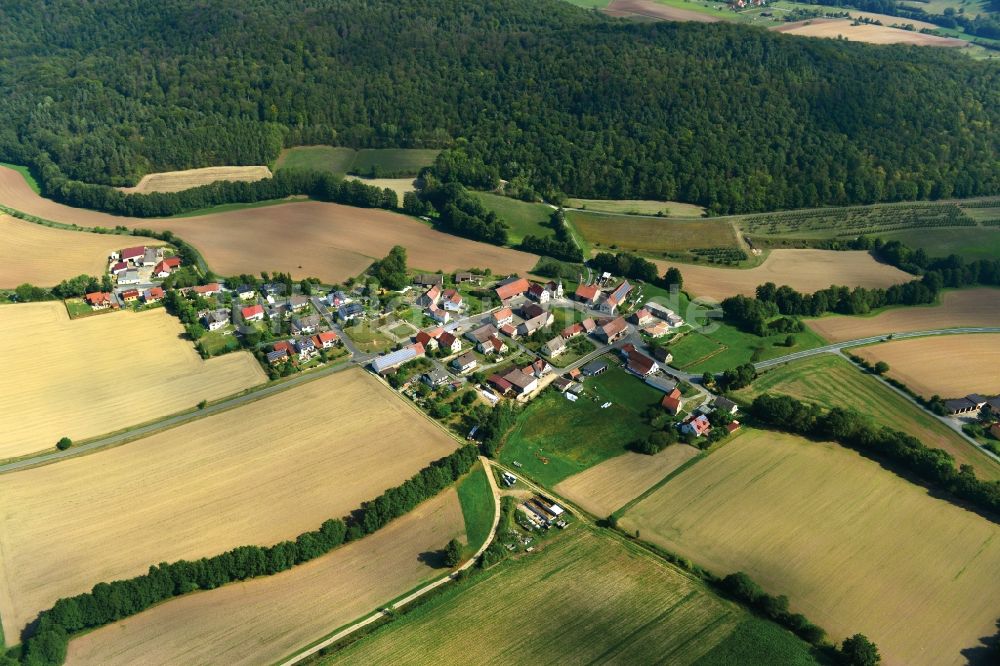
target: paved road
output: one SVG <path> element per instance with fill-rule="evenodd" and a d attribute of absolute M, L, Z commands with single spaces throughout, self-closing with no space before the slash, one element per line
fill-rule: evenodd
<path fill-rule="evenodd" d="M 794 353 L 754 364 L 755 368 L 760 370 L 803 358 L 826 353 L 839 353 L 845 348 L 867 344 L 881 342 L 886 340 L 886 335 L 879 335 L 870 337 L 841 342 Z M 1000 333 L 1000 328 L 994 327 L 970 327 L 966 328 L 954 328 L 898 333 L 892 334 L 892 340 L 943 335 L 986 333 Z"/>
<path fill-rule="evenodd" d="M 424 586 L 405 597 L 391 604 L 388 608 L 396 610 L 435 589 L 455 579 L 459 573 L 473 566 L 478 559 L 495 538 L 500 516 L 500 494 L 488 459 L 480 456 L 480 460 L 487 475 L 493 496 L 495 507 L 493 520 L 489 536 L 475 554 L 455 571 Z M 339 641 L 362 628 L 371 624 L 385 617 L 385 609 L 374 613 L 351 625 L 304 651 L 282 662 L 280 666 L 291 666 L 311 656 L 326 647 Z"/>

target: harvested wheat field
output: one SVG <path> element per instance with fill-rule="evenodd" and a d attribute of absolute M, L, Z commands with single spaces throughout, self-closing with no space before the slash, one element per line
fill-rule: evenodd
<path fill-rule="evenodd" d="M 604 12 L 614 16 L 635 16 L 659 20 L 699 22 L 718 22 L 723 20 L 715 16 L 693 10 L 688 10 L 661 4 L 651 0 L 614 0 L 605 8 Z"/>
<path fill-rule="evenodd" d="M 271 170 L 266 166 L 221 166 L 148 174 L 144 176 L 136 186 L 117 188 L 123 192 L 145 194 L 156 192 L 175 192 L 213 183 L 218 181 L 253 182 L 271 177 Z"/>
<path fill-rule="evenodd" d="M 957 327 L 1000 327 L 1000 289 L 979 288 L 944 292 L 940 306 L 902 307 L 886 310 L 874 316 L 866 317 L 834 315 L 806 321 L 808 327 L 830 342 L 837 342 L 895 333 Z"/>
<path fill-rule="evenodd" d="M 340 517 L 416 473 L 428 463 L 453 451 L 457 445 L 448 435 L 364 371 L 353 369 L 324 377 L 282 393 L 106 451 L 0 477 L 0 612 L 6 636 L 15 637 L 28 621 L 59 598 L 87 591 L 97 582 L 139 575 L 154 563 L 212 555 L 242 544 L 269 545 L 318 527 L 325 519 Z M 406 437 L 389 437 L 385 433 L 406 433 Z"/>
<path fill-rule="evenodd" d="M 375 533 L 286 572 L 177 599 L 70 641 L 67 664 L 131 665 L 204 664 L 265 664 L 277 661 L 411 589 L 427 579 L 444 573 L 427 565 L 421 555 L 439 550 L 452 538 L 464 535 L 463 517 L 455 491 L 450 488 Z"/>
<path fill-rule="evenodd" d="M 698 449 L 684 444 L 678 444 L 667 448 L 658 454 L 650 456 L 630 452 L 603 462 L 589 469 L 568 478 L 555 486 L 555 490 L 595 516 L 604 518 L 644 492 L 682 465 L 700 453 Z"/>
<path fill-rule="evenodd" d="M 888 376 L 906 384 L 910 389 L 927 398 L 936 394 L 946 398 L 957 398 L 972 393 L 994 395 L 1000 392 L 1000 333 L 938 336 L 896 340 L 851 350 L 855 354 L 871 362 L 884 361 L 890 365 Z"/>
<path fill-rule="evenodd" d="M 199 249 L 212 269 L 221 274 L 255 273 L 261 270 L 290 272 L 296 278 L 314 276 L 329 282 L 339 282 L 362 272 L 374 259 L 384 257 L 394 244 L 407 247 L 409 265 L 418 268 L 448 271 L 472 267 L 487 268 L 502 274 L 529 272 L 539 258 L 535 255 L 444 234 L 406 216 L 379 209 L 365 209 L 324 202 L 298 202 L 184 218 L 150 219 L 123 217 L 58 204 L 33 192 L 19 172 L 0 166 L 0 203 L 49 220 L 91 226 L 124 226 L 158 230 L 170 230 Z"/>
<path fill-rule="evenodd" d="M 661 274 L 671 265 L 681 269 L 684 281 L 684 290 L 693 295 L 720 300 L 738 294 L 753 295 L 757 286 L 770 281 L 779 286 L 788 285 L 801 292 L 812 292 L 834 285 L 873 287 L 886 287 L 912 280 L 913 276 L 889 265 L 878 263 L 867 252 L 802 249 L 773 249 L 761 265 L 750 269 L 732 269 L 690 264 L 674 264 L 663 261 L 655 261 Z"/>
<path fill-rule="evenodd" d="M 162 242 L 152 239 L 90 233 L 54 228 L 28 222 L 9 216 L 0 214 L 0 288 L 12 288 L 26 282 L 41 286 L 53 286 L 65 279 L 84 274 L 100 277 L 107 269 L 107 258 L 110 253 L 128 245 L 144 244 L 162 246 Z"/>
<path fill-rule="evenodd" d="M 969 46 L 969 42 L 955 38 L 948 38 L 885 26 L 866 24 L 854 24 L 853 19 L 812 19 L 805 21 L 785 24 L 771 29 L 777 32 L 799 36 L 836 39 L 841 38 L 849 40 L 883 45 L 890 44 L 904 44 L 926 46 L 961 48 Z M 896 19 L 902 23 L 906 19 Z"/>
<path fill-rule="evenodd" d="M 138 313 L 125 311 L 70 321 L 62 302 L 46 302 L 0 306 L 0 398 L 4 405 L 0 435 L 0 459 L 20 456 L 53 446 L 63 436 L 81 440 L 123 429 L 194 407 L 201 400 L 215 400 L 266 382 L 266 378 L 255 358 L 245 351 L 203 361 L 190 342 L 182 339 L 183 327 L 161 308 Z"/>
<path fill-rule="evenodd" d="M 966 664 L 962 650 L 979 646 L 979 638 L 995 635 L 1000 591 L 1000 526 L 939 498 L 849 450 L 779 433 L 752 430 L 742 433 L 703 462 L 689 468 L 631 509 L 621 522 L 628 530 L 640 529 L 643 538 L 679 554 L 719 574 L 744 570 L 770 593 L 788 595 L 792 612 L 800 612 L 828 631 L 836 642 L 859 631 L 876 642 L 887 664 L 930 665 Z"/>
<path fill-rule="evenodd" d="M 136 225 L 157 230 L 170 230 L 197 247 L 214 271 L 228 275 L 266 270 L 290 272 L 295 278 L 314 276 L 329 282 L 340 282 L 360 273 L 377 258 L 384 257 L 394 245 L 406 246 L 409 265 L 418 268 L 449 271 L 472 267 L 489 268 L 499 274 L 526 273 L 538 262 L 535 255 L 465 239 L 436 231 L 406 216 L 380 209 L 363 209 L 331 203 L 307 201 L 196 217 L 166 220 L 148 220 Z"/>
<path fill-rule="evenodd" d="M 343 178 L 346 180 L 356 180 L 371 186 L 392 190 L 397 194 L 399 205 L 402 205 L 404 195 L 408 192 L 416 191 L 416 178 L 370 178 L 348 175 Z"/>

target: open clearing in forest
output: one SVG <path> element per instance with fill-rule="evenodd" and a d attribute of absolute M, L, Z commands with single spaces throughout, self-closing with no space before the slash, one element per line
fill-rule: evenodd
<path fill-rule="evenodd" d="M 942 449 L 954 456 L 957 464 L 971 464 L 978 476 L 990 480 L 1000 480 L 1000 464 L 987 456 L 934 416 L 853 365 L 850 361 L 834 355 L 822 355 L 789 363 L 766 371 L 749 387 L 734 393 L 738 398 L 748 402 L 758 395 L 765 393 L 779 393 L 817 404 L 827 409 L 838 407 L 848 408 L 863 414 L 876 423 L 911 434 L 928 446 Z"/>
<path fill-rule="evenodd" d="M 356 180 L 371 186 L 392 190 L 396 193 L 399 205 L 402 206 L 404 195 L 417 189 L 415 179 L 411 177 L 401 178 L 366 178 L 355 176 L 345 176 L 345 180 Z"/>
<path fill-rule="evenodd" d="M 628 530 L 641 530 L 641 537 L 688 558 L 718 574 L 744 570 L 771 594 L 787 594 L 793 612 L 800 612 L 829 632 L 836 641 L 860 631 L 874 641 L 889 664 L 965 664 L 961 650 L 978 646 L 980 638 L 996 634 L 997 597 L 1000 592 L 1000 526 L 948 502 L 931 497 L 928 492 L 848 449 L 774 432 L 746 430 L 703 461 L 680 474 L 628 511 L 620 523 Z"/>
<path fill-rule="evenodd" d="M 685 444 L 675 444 L 652 456 L 629 452 L 601 463 L 585 471 L 570 477 L 555 486 L 555 490 L 595 516 L 604 518 L 640 495 L 679 467 L 699 454 L 700 450 Z"/>
<path fill-rule="evenodd" d="M 635 16 L 659 20 L 702 22 L 720 22 L 721 18 L 697 11 L 684 9 L 658 3 L 651 0 L 615 0 L 606 7 L 606 13 L 615 16 Z"/>
<path fill-rule="evenodd" d="M 499 274 L 528 273 L 538 261 L 536 255 L 482 243 L 439 232 L 409 217 L 381 209 L 365 209 L 324 202 L 303 201 L 187 217 L 165 219 L 124 217 L 67 206 L 45 199 L 33 192 L 21 174 L 12 169 L 0 166 L 0 203 L 39 217 L 68 224 L 110 227 L 121 225 L 143 229 L 170 230 L 199 249 L 212 269 L 221 274 L 257 273 L 262 270 L 290 272 L 296 279 L 311 276 L 330 282 L 338 282 L 357 275 L 397 244 L 407 247 L 409 265 L 416 268 L 448 271 L 474 267 L 489 268 Z"/>
<path fill-rule="evenodd" d="M 804 321 L 808 327 L 830 342 L 837 342 L 895 333 L 957 327 L 1000 327 L 1000 289 L 978 288 L 948 291 L 943 293 L 940 305 L 890 308 L 872 316 L 856 316 L 834 315 Z"/>
<path fill-rule="evenodd" d="M 184 328 L 161 308 L 142 312 L 122 311 L 70 321 L 62 302 L 43 302 L 0 306 L 0 399 L 5 407 L 0 418 L 0 459 L 16 457 L 51 447 L 64 435 L 78 441 L 109 433 L 195 407 L 202 400 L 216 400 L 267 381 L 257 361 L 245 351 L 203 361 L 190 342 L 182 338 Z"/>
<path fill-rule="evenodd" d="M 753 617 L 710 592 L 702 583 L 674 569 L 643 549 L 597 532 L 583 524 L 575 524 L 534 553 L 503 563 L 463 585 L 451 588 L 363 640 L 324 660 L 323 664 L 369 664 L 654 663 L 691 664 L 708 654 L 725 654 L 733 637 L 737 636 L 764 663 L 809 664 L 807 647 L 792 635 Z M 713 663 L 728 663 L 720 658 Z"/>
<path fill-rule="evenodd" d="M 946 38 L 903 29 L 860 23 L 856 25 L 852 19 L 832 19 L 812 19 L 805 21 L 784 24 L 773 29 L 774 31 L 797 36 L 838 39 L 843 38 L 849 40 L 877 44 L 905 44 L 923 46 L 962 48 L 969 46 L 969 42 L 955 38 Z M 904 23 L 905 19 L 899 18 L 899 22 Z"/>
<path fill-rule="evenodd" d="M 851 350 L 855 354 L 871 362 L 884 361 L 891 367 L 887 375 L 907 385 L 910 389 L 926 398 L 936 394 L 946 398 L 957 398 L 972 393 L 994 395 L 1000 392 L 1000 334 L 970 334 L 895 340 Z"/>
<path fill-rule="evenodd" d="M 301 146 L 282 150 L 276 162 L 275 169 L 289 168 L 325 171 L 342 176 L 348 173 L 378 177 L 416 176 L 421 168 L 432 165 L 440 149 L 369 149 L 355 150 L 350 148 L 319 145 L 317 146 Z"/>
<path fill-rule="evenodd" d="M 698 205 L 671 201 L 641 200 L 606 200 L 569 198 L 565 205 L 569 208 L 575 208 L 619 214 L 650 215 L 656 215 L 661 214 L 667 217 L 701 217 L 704 213 L 704 208 Z"/>
<path fill-rule="evenodd" d="M 686 252 L 697 249 L 738 248 L 738 241 L 732 224 L 727 221 L 707 219 L 676 219 L 644 216 L 608 214 L 569 210 L 566 216 L 585 239 L 599 251 L 627 251 L 663 254 L 673 252 Z"/>
<path fill-rule="evenodd" d="M 110 252 L 119 250 L 123 247 L 140 244 L 163 245 L 159 240 L 80 232 L 44 226 L 0 214 L 0 288 L 12 288 L 26 282 L 39 286 L 53 286 L 63 280 L 85 274 L 98 277 L 106 271 Z"/>
<path fill-rule="evenodd" d="M 144 194 L 155 192 L 176 192 L 220 181 L 247 182 L 253 182 L 272 177 L 271 170 L 266 166 L 221 166 L 148 174 L 143 176 L 136 186 L 118 188 L 121 192 Z"/>
<path fill-rule="evenodd" d="M 70 641 L 67 664 L 129 665 L 134 664 L 267 664 L 276 662 L 338 628 L 370 612 L 428 579 L 445 573 L 428 565 L 427 554 L 439 552 L 450 539 L 464 535 L 462 514 L 455 491 L 450 488 L 375 533 L 307 563 L 278 574 L 176 599 Z"/>
<path fill-rule="evenodd" d="M 456 443 L 430 421 L 364 371 L 353 369 L 318 379 L 285 392 L 106 451 L 0 477 L 0 614 L 7 637 L 13 637 L 41 610 L 59 598 L 87 591 L 97 582 L 143 574 L 150 564 L 213 555 L 239 545 L 269 545 L 318 527 L 325 519 L 341 517 L 455 449 Z M 23 381 L 30 374 L 14 373 Z"/>
<path fill-rule="evenodd" d="M 662 261 L 655 261 L 661 274 L 672 265 L 680 269 L 684 280 L 684 290 L 693 295 L 720 300 L 738 294 L 753 295 L 757 286 L 770 281 L 779 286 L 788 285 L 801 292 L 812 292 L 834 285 L 873 287 L 885 287 L 913 280 L 914 276 L 888 265 L 877 262 L 866 252 L 805 249 L 773 249 L 761 265 L 750 269 L 717 268 L 705 265 L 678 264 Z"/>

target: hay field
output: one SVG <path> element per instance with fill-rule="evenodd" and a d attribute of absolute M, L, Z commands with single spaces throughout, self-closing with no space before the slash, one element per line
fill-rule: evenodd
<path fill-rule="evenodd" d="M 772 281 L 779 286 L 786 284 L 802 292 L 811 292 L 829 287 L 834 284 L 847 286 L 886 287 L 912 280 L 913 276 L 898 269 L 875 261 L 868 253 L 861 251 L 841 251 L 806 249 L 778 249 L 771 251 L 762 264 L 750 269 L 717 268 L 705 265 L 678 264 L 662 261 L 655 261 L 661 274 L 673 264 L 680 269 L 684 279 L 684 290 L 693 295 L 721 300 L 736 294 L 754 295 L 757 285 Z"/>
<path fill-rule="evenodd" d="M 585 471 L 570 477 L 555 486 L 555 490 L 595 516 L 604 518 L 640 495 L 676 469 L 699 454 L 699 450 L 685 444 L 676 444 L 653 456 L 630 452 L 603 462 Z"/>
<path fill-rule="evenodd" d="M 700 217 L 705 213 L 704 208 L 698 205 L 671 201 L 641 200 L 604 200 L 571 198 L 566 201 L 566 207 L 622 214 L 656 215 L 661 214 L 668 217 Z"/>
<path fill-rule="evenodd" d="M 957 398 L 972 393 L 994 395 L 1000 392 L 1000 334 L 969 334 L 895 340 L 852 350 L 855 354 L 872 362 L 885 361 L 891 367 L 887 375 L 906 384 L 910 389 L 927 398 L 935 394 L 948 398 Z"/>
<path fill-rule="evenodd" d="M 43 198 L 31 190 L 21 174 L 12 169 L 0 166 L 0 202 L 27 213 L 55 221 L 90 226 L 125 226 L 158 230 L 170 230 L 199 249 L 212 269 L 221 274 L 256 273 L 261 270 L 290 272 L 297 278 L 312 276 L 331 282 L 339 282 L 362 272 L 374 259 L 384 257 L 396 243 L 407 247 L 409 265 L 416 268 L 448 271 L 474 267 L 489 268 L 498 273 L 528 273 L 537 262 L 538 256 L 438 232 L 411 218 L 384 210 L 358 208 L 323 202 L 297 202 L 204 215 L 191 218 L 145 219 L 117 216 L 63 205 Z"/>
<path fill-rule="evenodd" d="M 155 192 L 176 192 L 220 181 L 247 182 L 253 182 L 272 177 L 271 170 L 266 166 L 218 166 L 149 174 L 143 176 L 136 186 L 118 188 L 121 192 L 144 194 Z"/>
<path fill-rule="evenodd" d="M 793 612 L 800 612 L 828 631 L 836 641 L 860 631 L 876 642 L 887 664 L 935 665 L 967 663 L 960 650 L 977 646 L 979 638 L 995 634 L 1000 590 L 1000 526 L 945 501 L 932 498 L 927 491 L 881 468 L 878 464 L 836 445 L 811 442 L 790 435 L 761 431 L 745 431 L 701 463 L 691 467 L 632 508 L 621 522 L 627 529 L 640 529 L 642 537 L 689 558 L 719 574 L 743 569 L 772 594 L 787 594 Z"/>
<path fill-rule="evenodd" d="M 1000 327 L 1000 289 L 978 288 L 944 292 L 940 305 L 924 307 L 901 307 L 886 310 L 874 316 L 865 317 L 834 315 L 805 321 L 811 329 L 830 342 L 838 342 L 894 333 L 956 327 Z"/>
<path fill-rule="evenodd" d="M 657 20 L 702 22 L 720 22 L 721 18 L 697 11 L 684 9 L 658 3 L 651 0 L 614 0 L 606 8 L 606 13 L 615 16 L 635 16 Z"/>
<path fill-rule="evenodd" d="M 107 258 L 111 251 L 119 250 L 124 246 L 140 244 L 163 245 L 161 241 L 152 239 L 90 233 L 54 228 L 28 222 L 0 213 L 0 288 L 12 288 L 26 282 L 41 286 L 53 286 L 63 280 L 82 274 L 99 276 L 107 270 Z"/>
<path fill-rule="evenodd" d="M 730 222 L 710 219 L 677 219 L 594 213 L 576 210 L 571 210 L 566 212 L 569 220 L 589 243 L 600 246 L 601 250 L 608 251 L 613 244 L 620 250 L 647 252 L 685 251 L 700 248 L 738 248 L 738 242 L 734 228 Z"/>
<path fill-rule="evenodd" d="M 710 593 L 703 585 L 646 552 L 577 523 L 535 554 L 496 567 L 462 588 L 445 593 L 363 640 L 324 660 L 323 664 L 483 664 L 694 663 L 746 624 L 753 623 L 754 635 L 747 640 L 764 663 L 801 663 L 802 644 L 785 632 L 774 631 L 772 626 L 750 619 L 742 610 Z M 766 642 L 755 640 L 765 635 L 772 640 Z"/>
<path fill-rule="evenodd" d="M 201 399 L 215 400 L 266 382 L 266 377 L 255 359 L 248 352 L 238 352 L 204 361 L 189 342 L 181 338 L 184 328 L 161 308 L 138 313 L 127 311 L 70 321 L 62 302 L 46 302 L 0 306 L 0 398 L 4 405 L 0 431 L 0 459 L 20 456 L 51 447 L 64 435 L 78 441 L 123 429 L 194 407 Z"/>
<path fill-rule="evenodd" d="M 895 28 L 868 24 L 854 24 L 852 19 L 810 19 L 812 20 L 785 24 L 772 29 L 775 31 L 798 36 L 837 39 L 842 37 L 848 40 L 884 45 L 891 44 L 904 44 L 922 46 L 961 48 L 969 46 L 969 42 L 955 38 L 948 38 Z M 906 23 L 905 19 L 899 18 L 899 23 Z"/>
<path fill-rule="evenodd" d="M 452 538 L 464 534 L 462 514 L 455 491 L 448 489 L 372 535 L 280 574 L 179 598 L 70 641 L 67 664 L 131 665 L 206 664 L 249 665 L 274 663 L 338 628 L 366 614 L 430 578 L 444 574 L 422 561 L 421 554 L 440 550 Z"/>
<path fill-rule="evenodd" d="M 766 371 L 751 386 L 734 393 L 738 398 L 748 402 L 761 393 L 780 393 L 818 404 L 824 408 L 843 407 L 857 411 L 880 425 L 904 431 L 916 437 L 929 446 L 943 449 L 955 457 L 956 464 L 971 464 L 980 478 L 1000 481 L 1000 464 L 987 456 L 934 416 L 853 365 L 850 361 L 835 355 L 822 355 L 797 361 Z"/>
<path fill-rule="evenodd" d="M 307 201 L 189 218 L 143 221 L 133 226 L 172 231 L 199 249 L 212 269 L 222 274 L 256 273 L 261 270 L 290 272 L 295 279 L 314 276 L 328 282 L 340 282 L 360 273 L 376 259 L 385 256 L 395 244 L 407 247 L 409 265 L 416 268 L 449 271 L 472 267 L 490 268 L 497 273 L 528 273 L 537 261 L 538 256 L 462 238 L 436 231 L 411 218 L 385 210 L 356 208 L 332 203 Z"/>
<path fill-rule="evenodd" d="M 324 377 L 279 394 L 105 451 L 0 477 L 0 616 L 7 636 L 17 636 L 22 626 L 56 599 L 89 590 L 94 583 L 143 573 L 151 563 L 211 555 L 241 544 L 268 545 L 317 527 L 327 518 L 339 517 L 413 475 L 430 461 L 451 453 L 457 445 L 451 438 L 365 372 L 355 369 Z M 406 437 L 391 437 L 386 433 L 406 433 Z"/>

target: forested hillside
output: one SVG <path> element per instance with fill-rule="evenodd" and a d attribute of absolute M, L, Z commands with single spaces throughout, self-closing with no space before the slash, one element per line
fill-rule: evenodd
<path fill-rule="evenodd" d="M 268 164 L 284 145 L 327 143 L 351 146 L 445 147 L 436 168 L 440 177 L 482 186 L 500 177 L 524 183 L 543 194 L 564 193 L 587 197 L 676 199 L 708 206 L 713 212 L 737 212 L 831 204 L 1000 193 L 1000 67 L 963 58 L 946 49 L 892 48 L 778 35 L 747 27 L 721 24 L 637 24 L 611 19 L 553 0 L 158 0 L 4 0 L 0 13 L 0 159 L 34 166 L 48 195 L 74 204 L 90 200 L 73 181 L 119 185 L 132 184 L 146 172 L 214 165 Z"/>

